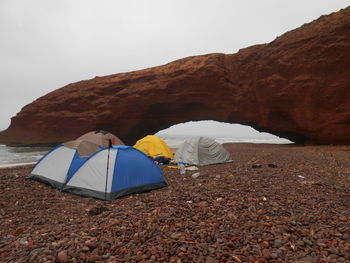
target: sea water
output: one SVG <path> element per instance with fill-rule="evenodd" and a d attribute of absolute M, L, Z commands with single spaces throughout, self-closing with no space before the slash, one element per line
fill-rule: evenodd
<path fill-rule="evenodd" d="M 44 154 L 50 150 L 50 148 L 48 147 L 11 147 L 4 145 L 0 144 L 0 167 L 5 167 L 19 165 L 36 163 Z"/>
<path fill-rule="evenodd" d="M 50 147 L 11 147 L 4 145 L 0 145 L 0 167 L 4 167 L 27 164 L 33 164 L 37 162 L 41 157 L 51 149 Z M 225 143 L 259 143 L 282 144 L 287 144 L 292 142 L 286 139 L 275 137 L 268 136 L 264 137 L 244 137 L 240 136 L 234 137 L 216 137 L 211 136 L 213 139 L 222 144 Z M 191 137 L 187 135 L 172 135 L 156 134 L 160 137 L 168 144 L 170 148 L 177 148 L 183 143 L 185 139 Z"/>

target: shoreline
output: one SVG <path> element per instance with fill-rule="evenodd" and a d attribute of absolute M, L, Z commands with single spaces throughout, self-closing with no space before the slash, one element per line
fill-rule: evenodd
<path fill-rule="evenodd" d="M 17 167 L 28 166 L 36 164 L 36 162 L 29 162 L 27 163 L 20 163 L 10 164 L 6 164 L 0 165 L 0 169 L 10 168 Z"/>
<path fill-rule="evenodd" d="M 0 169 L 0 253 L 4 262 L 66 262 L 139 262 L 235 262 L 235 257 L 242 262 L 293 262 L 297 261 L 316 262 L 350 262 L 350 146 L 308 146 L 235 143 L 223 145 L 231 154 L 234 162 L 200 167 L 197 172 L 187 171 L 185 175 L 180 175 L 178 170 L 161 166 L 169 186 L 154 191 L 128 196 L 108 202 L 66 193 L 27 178 L 32 168 L 28 165 Z M 190 175 L 196 172 L 201 174 L 195 178 Z"/>

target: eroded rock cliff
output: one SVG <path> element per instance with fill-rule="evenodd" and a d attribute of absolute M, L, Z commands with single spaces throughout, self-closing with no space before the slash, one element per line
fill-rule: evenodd
<path fill-rule="evenodd" d="M 138 71 L 96 78 L 67 85 L 48 94 L 27 105 L 12 119 L 8 129 L 0 133 L 0 142 L 29 144 L 38 143 L 56 143 L 73 139 L 86 132 L 97 129 L 105 129 L 117 135 L 124 141 L 130 144 L 147 134 L 153 133 L 177 123 L 193 120 L 213 120 L 250 125 L 260 131 L 266 131 L 299 143 L 324 144 L 350 144 L 350 7 L 314 21 L 279 37 L 269 44 L 258 45 L 243 49 L 234 55 L 214 54 L 184 58 L 165 65 Z"/>

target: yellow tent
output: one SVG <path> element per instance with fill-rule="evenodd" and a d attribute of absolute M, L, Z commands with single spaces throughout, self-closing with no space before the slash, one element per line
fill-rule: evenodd
<path fill-rule="evenodd" d="M 135 145 L 133 147 L 143 152 L 152 158 L 154 158 L 158 156 L 162 156 L 168 158 L 173 159 L 173 153 L 166 143 L 160 138 L 154 135 L 147 135 L 147 136 L 137 141 Z"/>

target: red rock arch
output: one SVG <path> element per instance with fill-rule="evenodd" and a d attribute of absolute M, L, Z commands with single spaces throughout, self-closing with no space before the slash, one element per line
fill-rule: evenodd
<path fill-rule="evenodd" d="M 91 130 L 104 129 L 114 133 L 127 143 L 132 144 L 137 139 L 180 122 L 208 119 L 232 123 L 239 123 L 292 140 L 297 143 L 332 144 L 350 144 L 350 7 L 339 12 L 329 15 L 287 33 L 268 44 L 254 46 L 240 51 L 233 55 L 213 54 L 186 58 L 161 66 L 133 72 L 100 77 L 71 84 L 48 94 L 26 106 L 12 119 L 10 127 L 5 131 L 0 133 L 0 142 L 33 143 L 54 143 L 69 140 Z"/>

